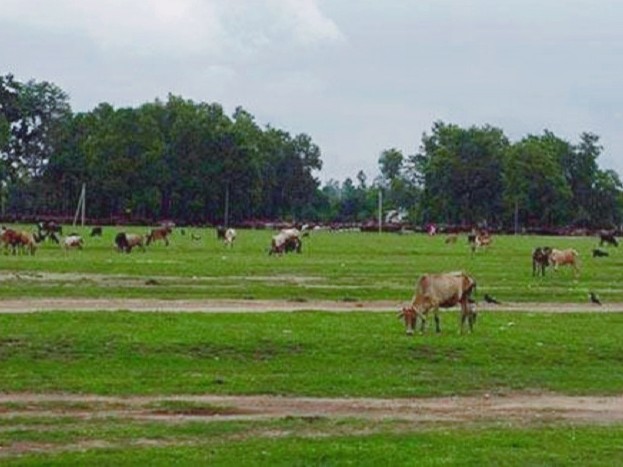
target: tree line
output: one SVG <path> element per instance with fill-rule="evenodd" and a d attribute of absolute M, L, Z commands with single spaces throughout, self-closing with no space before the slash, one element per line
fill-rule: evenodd
<path fill-rule="evenodd" d="M 407 155 L 395 148 L 384 150 L 378 160 L 380 175 L 370 181 L 362 170 L 354 179 L 332 180 L 322 185 L 315 174 L 322 169 L 321 150 L 307 134 L 294 135 L 269 125 L 262 126 L 242 107 L 227 115 L 220 104 L 197 102 L 173 95 L 135 107 L 116 108 L 104 102 L 88 112 L 72 112 L 67 93 L 51 82 L 20 82 L 10 75 L 0 76 L 0 194 L 2 217 L 72 216 L 83 184 L 87 184 L 87 216 L 102 222 L 169 219 L 182 223 L 241 223 L 255 219 L 324 222 L 364 222 L 376 219 L 380 193 L 385 211 L 400 210 L 412 224 L 439 223 L 468 226 L 478 224 L 511 227 L 555 226 L 612 227 L 620 225 L 623 213 L 623 187 L 616 171 L 599 169 L 597 160 L 602 151 L 597 134 L 583 133 L 576 144 L 566 141 L 547 130 L 511 143 L 502 130 L 488 125 L 465 128 L 437 121 L 423 137 L 416 153 Z"/>

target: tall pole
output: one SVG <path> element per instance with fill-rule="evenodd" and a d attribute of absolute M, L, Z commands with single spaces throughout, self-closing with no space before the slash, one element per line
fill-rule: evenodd
<path fill-rule="evenodd" d="M 82 200 L 82 204 L 81 209 L 82 207 L 81 214 L 81 226 L 84 227 L 85 221 L 86 200 L 86 185 L 87 184 L 83 183 L 82 188 L 81 198 Z"/>
<path fill-rule="evenodd" d="M 75 228 L 79 214 L 82 213 L 82 226 L 84 226 L 85 206 L 84 207 L 85 201 L 85 195 L 86 185 L 83 183 L 77 207 L 73 221 L 73 225 Z"/>

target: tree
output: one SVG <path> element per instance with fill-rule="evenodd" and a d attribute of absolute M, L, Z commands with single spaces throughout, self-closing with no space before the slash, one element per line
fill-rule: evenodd
<path fill-rule="evenodd" d="M 488 126 L 480 128 L 474 126 L 467 129 L 437 121 L 433 126 L 431 135 L 423 134 L 420 152 L 410 158 L 411 179 L 422 184 L 423 190 L 419 218 L 424 222 L 433 221 L 469 225 L 480 222 L 497 223 L 501 220 L 502 194 L 503 183 L 501 171 L 505 152 L 509 143 L 501 130 Z"/>
<path fill-rule="evenodd" d="M 516 211 L 520 224 L 532 226 L 551 226 L 560 225 L 568 222 L 571 216 L 571 205 L 572 195 L 569 184 L 564 175 L 561 164 L 569 149 L 569 144 L 557 138 L 549 132 L 545 132 L 542 136 L 531 135 L 512 145 L 508 152 L 504 169 L 505 188 L 504 195 L 507 219 L 513 218 Z"/>

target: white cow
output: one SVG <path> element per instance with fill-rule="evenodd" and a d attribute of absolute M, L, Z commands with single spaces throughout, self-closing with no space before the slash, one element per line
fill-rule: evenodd
<path fill-rule="evenodd" d="M 63 239 L 62 246 L 64 250 L 75 249 L 82 249 L 83 245 L 83 240 L 81 236 L 76 234 L 71 234 Z"/>
<path fill-rule="evenodd" d="M 228 228 L 225 232 L 224 237 L 224 242 L 225 246 L 232 247 L 236 238 L 237 234 L 236 230 L 232 228 Z"/>
<path fill-rule="evenodd" d="M 302 243 L 300 239 L 301 233 L 298 229 L 294 228 L 283 229 L 272 238 L 271 249 L 268 255 L 277 254 L 281 254 L 285 252 L 294 251 L 301 252 Z"/>

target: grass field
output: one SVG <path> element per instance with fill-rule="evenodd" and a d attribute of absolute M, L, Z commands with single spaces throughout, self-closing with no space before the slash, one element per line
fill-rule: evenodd
<path fill-rule="evenodd" d="M 610 247 L 610 257 L 593 259 L 590 251 L 598 245 L 595 237 L 578 237 L 496 236 L 490 249 L 472 255 L 463 236 L 455 245 L 445 245 L 443 236 L 408 235 L 365 233 L 340 233 L 318 232 L 304 239 L 303 253 L 270 258 L 267 253 L 272 231 L 240 231 L 234 249 L 225 249 L 212 229 L 188 229 L 185 236 L 175 231 L 169 248 L 160 243 L 150 246 L 145 253 L 137 250 L 128 255 L 115 252 L 112 245 L 117 228 L 104 228 L 104 238 L 89 238 L 85 227 L 85 250 L 65 252 L 51 242 L 42 244 L 34 257 L 5 255 L 0 263 L 0 297 L 69 297 L 231 298 L 308 300 L 317 299 L 346 300 L 409 300 L 418 274 L 463 269 L 476 277 L 480 292 L 487 292 L 504 301 L 586 302 L 589 289 L 596 292 L 606 301 L 623 303 L 623 285 L 619 271 L 623 266 L 623 251 Z M 563 269 L 544 278 L 532 277 L 531 250 L 540 245 L 577 249 L 581 259 L 581 274 L 576 280 L 570 270 Z M 201 237 L 201 241 L 192 241 L 190 233 Z M 145 232 L 145 228 L 129 228 L 135 232 Z"/>
<path fill-rule="evenodd" d="M 332 313 L 313 310 L 314 299 L 344 301 L 409 300 L 416 277 L 423 272 L 465 270 L 477 278 L 479 298 L 486 292 L 507 303 L 511 302 L 587 303 L 588 290 L 596 291 L 605 303 L 623 303 L 622 252 L 610 247 L 610 257 L 594 259 L 589 255 L 597 239 L 496 236 L 489 250 L 471 254 L 464 236 L 456 245 L 445 245 L 443 236 L 319 232 L 304 240 L 304 253 L 269 258 L 270 231 L 240 231 L 235 248 L 226 250 L 210 229 L 175 231 L 170 247 L 158 244 L 129 255 L 116 253 L 111 246 L 116 229 L 104 228 L 105 238 L 87 239 L 84 251 L 63 252 L 57 245 L 42 244 L 34 257 L 5 255 L 0 262 L 0 298 L 90 297 L 200 299 L 236 298 L 284 300 L 310 304 L 310 310 L 296 313 L 209 313 L 53 312 L 26 314 L 0 314 L 0 396 L 0 462 L 18 465 L 137 465 L 200 465 L 621 465 L 623 423 L 599 418 L 590 423 L 555 412 L 519 412 L 490 419 L 464 418 L 403 420 L 390 417 L 288 415 L 236 420 L 227 418 L 233 409 L 176 400 L 177 395 L 266 395 L 293 398 L 381 398 L 395 400 L 418 398 L 510 397 L 514 394 L 617 397 L 623 393 L 622 312 L 590 313 L 482 312 L 472 335 L 458 335 L 458 311 L 442 313 L 443 332 L 408 337 L 395 313 L 369 312 Z M 532 276 L 530 253 L 538 245 L 577 248 L 582 262 L 579 278 L 565 269 L 542 278 Z M 46 396 L 59 395 L 118 398 L 112 402 L 21 400 L 19 395 Z M 130 397 L 164 398 L 129 410 L 126 405 Z M 190 232 L 201 236 L 201 241 L 191 241 Z"/>

